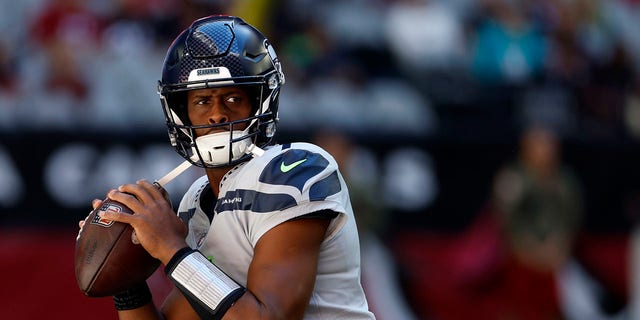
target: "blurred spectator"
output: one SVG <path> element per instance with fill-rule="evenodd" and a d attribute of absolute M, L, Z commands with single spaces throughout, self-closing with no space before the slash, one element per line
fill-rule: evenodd
<path fill-rule="evenodd" d="M 541 123 L 551 128 L 560 136 L 565 137 L 574 133 L 578 127 L 580 96 L 583 87 L 589 82 L 591 61 L 587 51 L 580 41 L 579 33 L 582 28 L 581 24 L 587 17 L 584 6 L 580 7 L 576 4 L 585 1 L 548 1 L 536 2 L 531 9 L 534 21 L 538 24 L 548 39 L 548 54 L 544 63 L 544 74 L 538 79 L 523 89 L 517 106 L 520 118 L 520 125 L 525 128 L 534 123 Z"/>
<path fill-rule="evenodd" d="M 539 16 L 537 18 L 549 36 L 549 55 L 546 64 L 546 69 L 547 77 L 553 81 L 569 86 L 581 87 L 590 80 L 589 68 L 591 63 L 589 55 L 586 49 L 581 42 L 579 35 L 584 28 L 582 23 L 588 15 L 582 10 L 574 4 L 578 1 L 562 2 L 564 1 L 548 1 L 546 6 L 539 6 L 537 12 Z"/>
<path fill-rule="evenodd" d="M 93 114 L 102 124 L 109 124 L 109 128 L 115 128 L 125 129 L 135 127 L 145 129 L 161 129 L 163 115 L 158 109 L 159 98 L 156 92 L 158 76 L 153 76 L 157 71 L 157 66 L 162 63 L 163 53 L 159 46 L 159 36 L 155 28 L 157 9 L 153 7 L 155 1 L 142 1 L 121 0 L 114 2 L 113 7 L 102 33 L 101 42 L 101 50 L 94 58 L 90 106 Z"/>
<path fill-rule="evenodd" d="M 580 227 L 583 213 L 581 187 L 574 173 L 561 160 L 561 145 L 554 132 L 542 127 L 532 127 L 523 132 L 520 142 L 520 152 L 517 160 L 499 171 L 496 176 L 494 192 L 498 218 L 503 227 L 512 252 L 519 261 L 535 270 L 546 272 L 554 272 L 560 270 L 570 257 L 577 231 Z"/>
<path fill-rule="evenodd" d="M 472 71 L 475 78 L 482 83 L 497 85 L 520 85 L 525 84 L 542 74 L 547 55 L 547 39 L 529 13 L 529 6 L 527 1 L 521 0 L 487 0 L 483 2 L 486 15 L 481 16 L 479 24 L 472 35 L 471 53 L 472 57 Z"/>
<path fill-rule="evenodd" d="M 402 68 L 404 72 L 415 77 L 426 71 L 456 68 L 461 62 L 466 60 L 467 43 L 461 18 L 449 2 L 437 0 L 397 0 L 391 1 L 386 11 L 384 23 L 386 39 L 390 50 L 393 54 L 397 64 Z"/>
<path fill-rule="evenodd" d="M 284 67 L 288 78 L 294 82 L 303 84 L 309 82 L 315 78 L 325 75 L 327 70 L 336 59 L 340 59 L 338 49 L 323 27 L 314 21 L 310 21 L 302 26 L 297 31 L 289 31 L 290 33 L 283 41 L 282 45 L 283 49 L 282 57 L 287 63 Z"/>
<path fill-rule="evenodd" d="M 379 48 L 384 39 L 383 24 L 379 23 L 383 18 L 385 0 L 332 0 L 328 1 L 319 1 L 320 5 L 319 9 L 320 19 L 319 21 L 323 21 L 324 27 L 334 42 L 339 43 L 341 47 L 350 48 Z"/>
<path fill-rule="evenodd" d="M 25 68 L 21 72 L 23 89 L 31 94 L 26 95 L 23 113 L 29 120 L 29 124 L 36 128 L 45 126 L 61 128 L 68 128 L 77 123 L 84 123 L 83 119 L 88 116 L 88 99 L 91 88 L 89 81 L 93 57 L 99 49 L 99 41 L 102 28 L 102 19 L 87 8 L 84 1 L 74 0 L 51 0 L 39 13 L 31 25 L 30 42 L 34 50 L 30 50 L 23 64 Z"/>
<path fill-rule="evenodd" d="M 44 129 L 69 129 L 75 124 L 86 124 L 84 120 L 87 115 L 90 86 L 81 64 L 72 48 L 60 43 L 49 45 L 46 51 L 40 52 L 44 55 L 30 56 L 24 63 L 22 82 L 24 92 L 30 92 L 31 94 L 24 96 L 23 107 L 19 110 L 22 122 L 26 127 Z"/>
<path fill-rule="evenodd" d="M 478 307 L 488 311 L 487 319 L 560 319 L 567 315 L 562 306 L 563 298 L 559 289 L 559 275 L 567 269 L 572 258 L 574 246 L 583 218 L 582 187 L 574 173 L 564 162 L 561 156 L 562 149 L 561 142 L 552 129 L 538 125 L 531 125 L 520 134 L 518 156 L 496 173 L 492 198 L 490 204 L 471 230 L 483 230 L 491 240 L 490 230 L 496 232 L 493 239 L 499 241 L 492 254 L 493 262 L 474 277 L 470 288 L 484 288 L 485 297 L 478 303 Z"/>
<path fill-rule="evenodd" d="M 583 134 L 589 134 L 598 137 L 620 137 L 623 129 L 623 108 L 626 92 L 634 74 L 634 62 L 624 44 L 625 35 L 623 28 L 615 27 L 627 23 L 623 16 L 617 16 L 613 13 L 619 1 L 576 0 L 567 2 L 554 1 L 550 9 L 547 26 L 551 39 L 551 52 L 547 71 L 549 78 L 572 89 L 571 93 L 577 96 L 577 112 Z"/>
<path fill-rule="evenodd" d="M 84 1 L 80 0 L 49 0 L 49 2 L 41 9 L 30 27 L 31 31 L 32 39 L 45 50 L 49 47 L 61 43 L 74 49 L 81 52 L 87 50 L 94 50 L 98 42 L 101 30 L 102 24 L 100 17 L 90 10 Z"/>
<path fill-rule="evenodd" d="M 321 128 L 326 122 L 352 133 L 365 134 L 374 133 L 380 135 L 405 135 L 413 137 L 425 137 L 436 132 L 439 120 L 429 100 L 407 81 L 397 77 L 371 76 L 368 66 L 348 55 L 337 55 L 314 56 L 322 52 L 309 52 L 315 57 L 308 57 L 314 61 L 300 62 L 306 64 L 306 70 L 298 69 L 300 65 L 295 63 L 289 70 L 294 69 L 293 80 L 300 80 L 288 86 L 296 89 L 285 90 L 282 95 L 281 108 L 287 111 L 288 120 L 283 122 L 284 127 L 294 130 L 311 126 Z"/>
<path fill-rule="evenodd" d="M 581 226 L 582 212 L 582 190 L 577 178 L 561 159 L 561 145 L 554 132 L 542 127 L 534 126 L 522 133 L 518 156 L 496 173 L 493 193 L 488 204 L 468 226 L 458 232 L 421 231 L 419 227 L 398 232 L 392 246 L 401 267 L 407 294 L 412 305 L 423 319 L 485 319 L 554 320 L 564 318 L 558 275 L 568 267 L 577 233 Z"/>

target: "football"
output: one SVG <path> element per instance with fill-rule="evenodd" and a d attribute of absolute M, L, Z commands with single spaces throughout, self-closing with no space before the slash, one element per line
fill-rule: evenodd
<path fill-rule="evenodd" d="M 75 272 L 78 285 L 81 291 L 86 295 L 92 297 L 99 297 L 110 296 L 127 289 L 147 279 L 160 266 L 160 261 L 150 256 L 144 248 L 138 243 L 133 234 L 133 228 L 127 224 L 100 218 L 99 211 L 116 211 L 132 214 L 131 210 L 123 204 L 106 198 L 100 207 L 90 213 L 78 235 L 75 247 Z"/>

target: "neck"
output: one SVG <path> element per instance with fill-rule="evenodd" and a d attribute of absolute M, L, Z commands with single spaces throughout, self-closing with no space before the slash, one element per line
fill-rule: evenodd
<path fill-rule="evenodd" d="M 220 183 L 222 179 L 227 172 L 233 168 L 233 166 L 227 166 L 229 167 L 211 168 L 206 169 L 206 173 L 209 181 L 210 186 L 216 198 L 218 197 L 219 193 Z"/>

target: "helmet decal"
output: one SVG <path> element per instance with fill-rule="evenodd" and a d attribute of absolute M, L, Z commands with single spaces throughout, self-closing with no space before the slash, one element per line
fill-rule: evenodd
<path fill-rule="evenodd" d="M 226 67 L 214 67 L 212 68 L 208 68 L 194 69 L 190 71 L 188 78 L 188 82 L 198 82 L 195 84 L 191 84 L 186 87 L 190 88 L 194 88 L 194 89 L 207 87 L 206 82 L 200 82 L 203 80 L 228 79 L 232 78 L 230 72 Z M 216 82 L 219 85 L 229 85 L 233 84 L 233 81 L 229 80 Z"/>

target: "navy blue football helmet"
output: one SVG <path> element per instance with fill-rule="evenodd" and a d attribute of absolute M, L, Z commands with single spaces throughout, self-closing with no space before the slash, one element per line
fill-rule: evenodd
<path fill-rule="evenodd" d="M 273 143 L 278 121 L 278 102 L 280 89 L 285 80 L 280 63 L 273 48 L 266 37 L 256 29 L 238 17 L 217 15 L 197 20 L 174 40 L 166 55 L 158 90 L 166 119 L 171 144 L 181 156 L 195 165 L 208 168 L 232 165 L 248 160 L 252 155 L 260 155 L 265 147 Z M 253 113 L 249 118 L 226 123 L 194 126 L 190 122 L 187 113 L 186 92 L 190 90 L 225 86 L 245 86 L 252 97 Z M 227 131 L 196 137 L 195 129 L 226 126 Z M 246 125 L 246 129 L 236 129 Z"/>

